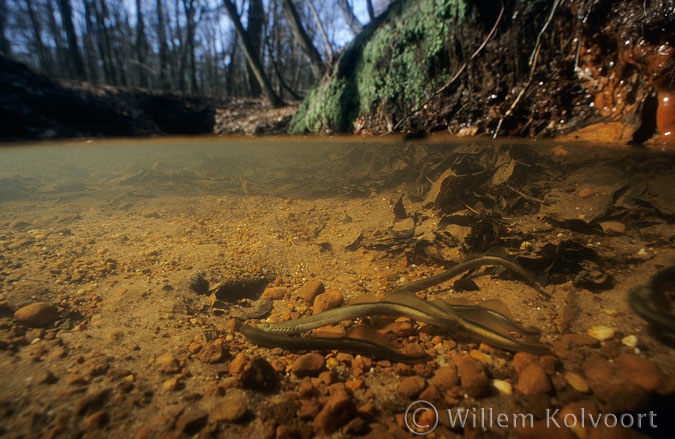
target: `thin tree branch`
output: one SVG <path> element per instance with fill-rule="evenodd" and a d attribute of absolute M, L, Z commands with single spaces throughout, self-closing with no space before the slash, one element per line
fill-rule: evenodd
<path fill-rule="evenodd" d="M 450 87 L 464 71 L 467 67 L 469 62 L 470 62 L 480 53 L 487 43 L 494 35 L 504 12 L 504 7 L 501 3 L 501 10 L 491 30 L 482 43 L 474 52 L 469 59 L 469 60 L 464 63 L 450 80 L 445 83 L 442 87 L 437 90 L 428 98 L 420 104 L 410 113 L 402 119 L 393 127 L 392 131 L 398 130 L 400 126 L 423 108 L 438 95 Z"/>
<path fill-rule="evenodd" d="M 535 46 L 529 60 L 530 70 L 528 79 L 516 98 L 505 114 L 501 117 L 492 138 L 496 138 L 501 128 L 501 126 L 504 120 L 511 115 L 531 83 L 533 78 L 541 45 L 541 39 L 552 20 L 559 5 L 562 0 L 555 0 L 548 18 L 538 35 Z"/>

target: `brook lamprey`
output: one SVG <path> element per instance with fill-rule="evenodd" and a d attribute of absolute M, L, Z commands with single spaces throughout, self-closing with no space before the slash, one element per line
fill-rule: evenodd
<path fill-rule="evenodd" d="M 372 340 L 349 337 L 300 337 L 288 336 L 269 332 L 250 325 L 242 325 L 240 331 L 248 340 L 262 346 L 277 347 L 292 350 L 338 350 L 377 357 L 397 362 L 415 363 L 431 359 L 426 353 L 414 354 L 407 354 L 397 350 L 392 347 L 381 344 Z"/>
<path fill-rule="evenodd" d="M 403 316 L 448 330 L 485 342 L 495 347 L 515 352 L 521 351 L 541 355 L 549 352 L 548 346 L 535 340 L 524 341 L 514 338 L 510 333 L 515 332 L 527 338 L 538 335 L 538 331 L 522 328 L 502 313 L 480 305 L 453 305 L 441 300 L 431 302 L 418 298 L 414 293 L 444 282 L 466 271 L 485 265 L 501 265 L 519 274 L 539 291 L 546 295 L 531 273 L 512 260 L 505 254 L 493 252 L 467 260 L 439 274 L 394 289 L 385 294 L 383 300 L 361 298 L 360 302 L 333 309 L 314 315 L 286 322 L 245 325 L 240 330 L 251 342 L 266 346 L 279 347 L 292 350 L 333 349 L 368 354 L 398 361 L 412 362 L 421 360 L 422 356 L 410 355 L 397 351 L 388 343 L 368 337 L 353 337 L 348 334 L 343 337 L 302 337 L 297 334 L 339 322 L 377 315 L 388 315 Z"/>
<path fill-rule="evenodd" d="M 431 287 L 445 282 L 462 273 L 482 266 L 491 265 L 495 265 L 502 266 L 516 273 L 522 277 L 524 281 L 534 288 L 544 296 L 549 297 L 549 295 L 537 281 L 534 274 L 520 265 L 500 248 L 496 248 L 483 255 L 470 258 L 438 274 L 392 289 L 388 294 L 400 292 L 407 292 L 412 293 L 424 290 Z"/>
<path fill-rule="evenodd" d="M 669 332 L 675 334 L 675 316 L 672 312 L 672 299 L 669 295 L 668 291 L 672 291 L 675 287 L 675 267 L 671 267 L 657 273 L 652 279 L 649 284 L 636 287 L 631 290 L 628 298 L 629 304 L 634 311 L 644 319 L 655 326 L 661 329 Z"/>
<path fill-rule="evenodd" d="M 430 302 L 404 292 L 390 295 L 381 301 L 348 305 L 296 320 L 277 323 L 264 323 L 254 326 L 256 343 L 291 349 L 310 349 L 305 342 L 318 340 L 322 347 L 348 351 L 355 345 L 345 343 L 346 338 L 337 339 L 331 338 L 324 340 L 318 337 L 294 337 L 293 335 L 346 320 L 350 320 L 375 315 L 390 315 L 403 316 L 459 333 L 477 340 L 484 341 L 492 346 L 515 352 L 521 351 L 541 355 L 549 352 L 548 346 L 532 340 L 526 342 L 513 338 L 509 332 L 513 331 L 529 337 L 537 333 L 521 327 L 504 315 L 493 310 L 476 306 L 452 305 L 442 301 Z M 359 347 L 368 348 L 362 342 Z"/>

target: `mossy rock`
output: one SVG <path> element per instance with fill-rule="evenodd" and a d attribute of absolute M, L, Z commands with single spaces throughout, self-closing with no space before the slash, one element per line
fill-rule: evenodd
<path fill-rule="evenodd" d="M 344 50 L 329 79 L 318 85 L 307 97 L 291 122 L 290 133 L 317 132 L 350 132 L 358 118 L 366 118 L 370 115 L 388 115 L 381 123 L 391 128 L 396 122 L 392 116 L 404 113 L 432 94 L 449 76 L 450 64 L 446 58 L 446 45 L 453 40 L 454 28 L 466 18 L 467 4 L 464 0 L 401 0 L 392 4 L 389 9 L 365 28 Z"/>

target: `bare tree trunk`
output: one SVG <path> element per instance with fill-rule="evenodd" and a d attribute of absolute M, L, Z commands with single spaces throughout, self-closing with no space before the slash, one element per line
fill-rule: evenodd
<path fill-rule="evenodd" d="M 34 41 L 37 51 L 38 58 L 40 65 L 41 71 L 51 73 L 49 58 L 42 40 L 42 31 L 41 24 L 38 19 L 32 4 L 32 0 L 25 0 L 26 5 L 31 23 Z"/>
<path fill-rule="evenodd" d="M 359 34 L 362 30 L 363 26 L 355 15 L 351 6 L 347 0 L 337 0 L 338 5 L 342 11 L 347 24 L 353 34 L 355 35 Z"/>
<path fill-rule="evenodd" d="M 323 25 L 318 13 L 311 0 L 306 0 L 306 2 L 311 11 L 314 18 L 317 23 L 317 26 L 321 34 L 326 52 L 327 64 L 332 64 L 334 53 Z"/>
<path fill-rule="evenodd" d="M 149 49 L 147 39 L 145 32 L 145 26 L 142 9 L 141 0 L 136 0 L 135 4 L 136 8 L 137 23 L 136 24 L 136 36 L 135 47 L 138 76 L 138 83 L 140 87 L 148 87 L 148 80 L 145 68 L 148 57 Z"/>
<path fill-rule="evenodd" d="M 282 105 L 282 101 L 273 90 L 271 83 L 265 73 L 260 62 L 255 57 L 252 46 L 239 19 L 236 7 L 231 0 L 223 0 L 224 5 L 238 35 L 242 42 L 246 59 L 260 85 L 265 96 L 272 106 L 278 106 Z"/>
<path fill-rule="evenodd" d="M 249 0 L 248 17 L 248 22 L 246 32 L 252 47 L 253 53 L 257 60 L 262 63 L 261 55 L 263 26 L 264 22 L 264 12 L 262 0 Z M 262 94 L 262 89 L 257 80 L 250 66 L 247 65 L 248 73 L 248 81 L 251 97 L 258 97 Z"/>
<path fill-rule="evenodd" d="M 368 15 L 371 22 L 375 17 L 374 14 L 374 9 L 373 7 L 372 0 L 366 0 L 366 4 Z"/>
<path fill-rule="evenodd" d="M 72 19 L 72 8 L 69 0 L 59 0 L 59 6 L 63 24 L 65 30 L 68 43 L 68 50 L 72 65 L 74 69 L 76 78 L 80 80 L 86 80 L 86 74 L 83 61 L 80 52 L 77 38 Z"/>
<path fill-rule="evenodd" d="M 159 49 L 159 88 L 165 91 L 168 87 L 168 62 L 169 51 L 167 41 L 165 18 L 163 10 L 162 0 L 156 0 L 157 16 L 157 29 Z"/>
<path fill-rule="evenodd" d="M 53 49 L 47 48 L 47 53 L 50 54 L 51 74 L 59 77 L 70 78 L 74 76 L 72 64 L 67 54 L 64 53 L 65 45 L 62 36 L 62 30 L 56 20 L 56 12 L 52 0 L 49 0 L 43 3 L 46 9 L 45 14 L 40 17 L 44 17 L 47 23 L 48 31 L 52 38 L 54 47 Z"/>
<path fill-rule="evenodd" d="M 324 64 L 318 51 L 302 25 L 299 15 L 292 0 L 283 0 L 284 9 L 295 40 L 297 41 L 308 60 L 310 68 L 316 80 L 319 80 L 323 74 L 324 68 Z"/>
<path fill-rule="evenodd" d="M 85 13 L 84 17 L 85 19 L 85 32 L 83 36 L 85 52 L 89 74 L 89 81 L 98 84 L 99 82 L 99 72 L 100 74 L 98 58 L 96 55 L 96 33 L 91 8 L 87 0 L 83 0 L 83 4 Z"/>
<path fill-rule="evenodd" d="M 11 47 L 10 43 L 5 34 L 6 29 L 6 25 L 7 9 L 6 0 L 0 0 L 0 55 L 11 56 Z"/>
<path fill-rule="evenodd" d="M 188 72 L 190 83 L 189 89 L 191 93 L 198 93 L 198 88 L 196 72 L 195 38 L 195 36 L 197 23 L 196 22 L 197 5 L 195 5 L 195 0 L 183 0 L 183 4 L 186 17 L 186 44 L 188 67 Z"/>

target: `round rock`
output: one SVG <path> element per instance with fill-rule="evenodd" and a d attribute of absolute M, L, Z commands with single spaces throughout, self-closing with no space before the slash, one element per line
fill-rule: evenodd
<path fill-rule="evenodd" d="M 297 358 L 292 364 L 292 371 L 296 376 L 301 378 L 307 376 L 318 376 L 320 372 L 324 370 L 326 363 L 325 359 L 322 355 L 315 353 L 307 353 Z"/>
<path fill-rule="evenodd" d="M 45 302 L 36 302 L 20 308 L 13 314 L 16 321 L 26 326 L 33 327 L 45 327 L 51 324 L 58 319 L 58 311 L 57 307 Z"/>

